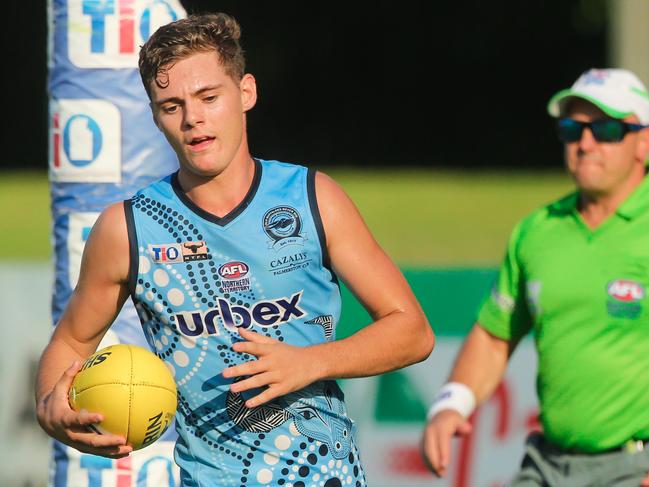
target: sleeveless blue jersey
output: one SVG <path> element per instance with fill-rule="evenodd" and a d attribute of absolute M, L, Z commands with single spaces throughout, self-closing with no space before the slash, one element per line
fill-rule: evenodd
<path fill-rule="evenodd" d="M 243 403 L 252 393 L 234 394 L 229 390 L 232 379 L 224 379 L 220 373 L 226 367 L 252 360 L 252 356 L 233 352 L 230 345 L 241 340 L 236 327 L 244 327 L 286 343 L 304 347 L 333 340 L 342 304 L 337 280 L 329 265 L 324 233 L 315 197 L 315 172 L 300 166 L 256 159 L 254 180 L 243 202 L 229 214 L 219 218 L 194 205 L 180 189 L 176 173 L 144 189 L 125 204 L 131 251 L 130 291 L 150 347 L 170 367 L 178 386 L 178 438 L 175 455 L 184 486 L 255 486 L 259 485 L 326 486 L 361 486 L 366 484 L 354 438 L 354 424 L 347 416 L 342 393 L 335 381 L 322 381 L 250 410 Z"/>

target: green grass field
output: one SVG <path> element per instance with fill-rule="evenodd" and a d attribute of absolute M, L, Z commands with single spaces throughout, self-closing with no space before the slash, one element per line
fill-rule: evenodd
<path fill-rule="evenodd" d="M 0 206 L 3 210 L 0 220 L 0 259 L 6 261 L 44 260 L 49 258 L 51 254 L 50 243 L 50 223 L 49 190 L 47 175 L 44 171 L 38 172 L 0 172 Z"/>
<path fill-rule="evenodd" d="M 572 184 L 568 176 L 560 172 L 458 172 L 413 170 L 364 172 L 338 170 L 329 172 L 351 195 L 377 239 L 391 256 L 402 266 L 463 267 L 492 266 L 500 261 L 510 231 L 515 222 L 530 211 L 571 190 Z"/>
<path fill-rule="evenodd" d="M 562 172 L 456 172 L 429 170 L 336 169 L 324 170 L 340 183 L 356 203 L 377 239 L 386 250 L 402 267 L 480 267 L 497 265 L 502 256 L 507 237 L 514 223 L 531 210 L 569 191 L 572 183 Z M 0 204 L 4 211 L 0 223 L 0 259 L 16 261 L 46 260 L 51 257 L 49 194 L 46 172 L 5 172 L 0 174 Z"/>

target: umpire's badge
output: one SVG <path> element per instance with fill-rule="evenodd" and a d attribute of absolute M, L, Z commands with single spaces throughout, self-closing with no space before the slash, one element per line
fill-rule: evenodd
<path fill-rule="evenodd" d="M 607 311 L 610 316 L 618 318 L 635 319 L 639 318 L 642 312 L 642 304 L 647 293 L 644 285 L 639 282 L 626 279 L 618 279 L 610 281 L 607 285 L 606 290 L 608 295 L 607 306 Z"/>
<path fill-rule="evenodd" d="M 263 221 L 263 228 L 266 234 L 270 237 L 269 248 L 273 248 L 274 250 L 278 251 L 288 245 L 303 245 L 306 237 L 302 230 L 302 224 L 300 215 L 294 208 L 287 206 L 278 206 L 269 210 L 264 214 Z"/>

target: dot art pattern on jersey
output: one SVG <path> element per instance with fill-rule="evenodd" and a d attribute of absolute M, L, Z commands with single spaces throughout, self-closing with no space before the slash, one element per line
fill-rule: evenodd
<path fill-rule="evenodd" d="M 241 405 L 245 400 L 242 394 L 222 393 L 224 381 L 219 371 L 206 370 L 203 366 L 210 356 L 216 356 L 225 367 L 255 359 L 250 355 L 232 352 L 231 344 L 242 339 L 237 330 L 222 326 L 218 335 L 183 336 L 178 331 L 174 309 L 201 310 L 216 308 L 218 299 L 225 299 L 231 305 L 249 309 L 256 301 L 267 298 L 261 285 L 253 273 L 250 277 L 250 288 L 244 291 L 225 291 L 218 267 L 237 258 L 222 254 L 215 245 L 208 245 L 209 256 L 207 260 L 168 264 L 154 263 L 144 244 L 139 249 L 139 277 L 135 287 L 136 307 L 141 318 L 147 339 L 155 353 L 166 362 L 178 384 L 178 411 L 187 434 L 202 444 L 213 465 L 239 466 L 222 470 L 217 484 L 226 486 L 277 485 L 291 487 L 307 487 L 365 486 L 366 482 L 353 437 L 353 423 L 347 418 L 342 401 L 342 394 L 334 382 L 318 383 L 266 405 L 249 410 Z M 150 218 L 170 236 L 170 240 L 154 243 L 205 241 L 203 231 L 180 212 L 148 197 L 141 195 L 133 199 L 133 209 Z M 286 340 L 281 325 L 274 325 L 253 330 L 282 342 Z"/>

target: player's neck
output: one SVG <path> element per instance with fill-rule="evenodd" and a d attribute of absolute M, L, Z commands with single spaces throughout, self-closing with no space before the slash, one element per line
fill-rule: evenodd
<path fill-rule="evenodd" d="M 243 200 L 251 187 L 255 172 L 255 162 L 247 151 L 237 157 L 218 175 L 211 177 L 200 176 L 181 167 L 178 174 L 178 183 L 189 199 L 200 208 L 218 217 L 223 217 L 236 208 Z"/>

